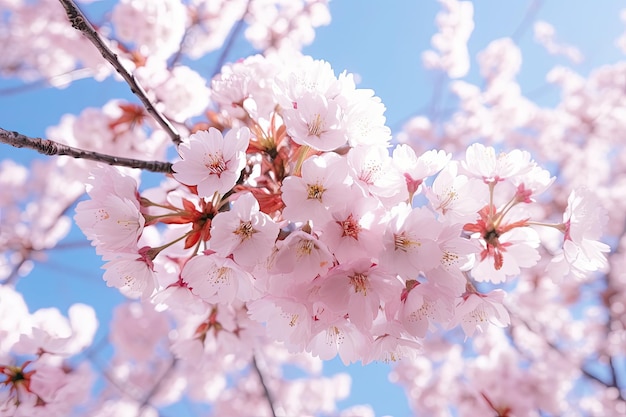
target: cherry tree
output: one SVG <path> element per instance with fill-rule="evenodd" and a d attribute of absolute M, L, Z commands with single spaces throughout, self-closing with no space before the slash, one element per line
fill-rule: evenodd
<path fill-rule="evenodd" d="M 338 403 L 351 394 L 349 374 L 323 375 L 323 361 L 391 364 L 389 379 L 403 387 L 411 410 L 419 416 L 626 416 L 625 274 L 621 273 L 626 222 L 622 183 L 626 177 L 622 135 L 626 129 L 623 61 L 580 74 L 566 66 L 553 66 L 545 78 L 561 95 L 553 106 L 543 105 L 523 94 L 517 79 L 523 55 L 515 36 L 494 39 L 476 54 L 480 83 L 469 78 L 472 60 L 468 42 L 475 30 L 473 2 L 441 0 L 430 48 L 421 55 L 423 66 L 436 76 L 435 94 L 428 110 L 413 114 L 396 133 L 386 124 L 385 105 L 373 90 L 360 88 L 358 77 L 301 51 L 331 19 L 328 0 L 130 1 L 102 5 L 86 0 L 0 0 L 0 71 L 26 88 L 61 88 L 85 78 L 97 82 L 113 79 L 131 89 L 132 97 L 113 97 L 103 106 L 65 115 L 40 138 L 0 125 L 1 149 L 30 148 L 50 157 L 24 165 L 7 158 L 0 161 L 0 416 L 166 416 L 175 404 L 185 403 L 200 416 L 375 416 L 369 404 L 341 407 Z M 34 268 L 45 269 L 48 254 L 66 248 L 73 225 L 78 227 L 100 260 L 90 267 L 102 270 L 100 286 L 119 290 L 121 303 L 110 306 L 111 322 L 99 323 L 93 306 L 76 302 L 65 313 L 54 307 L 32 310 L 18 288 Z M 579 49 L 560 40 L 553 25 L 533 18 L 541 2 L 531 2 L 521 28 L 530 29 L 545 52 L 579 64 L 584 58 Z M 245 40 L 254 52 L 234 58 L 236 40 Z M 202 69 L 207 56 L 215 57 L 215 74 Z M 454 105 L 444 110 L 441 96 Z M 624 49 L 624 36 L 615 43 Z"/>

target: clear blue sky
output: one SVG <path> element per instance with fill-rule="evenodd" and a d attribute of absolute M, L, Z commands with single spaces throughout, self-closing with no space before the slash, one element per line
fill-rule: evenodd
<path fill-rule="evenodd" d="M 385 2 L 378 0 L 332 0 L 331 5 L 332 25 L 318 29 L 315 43 L 304 51 L 314 57 L 329 61 L 336 72 L 346 71 L 360 74 L 361 87 L 374 89 L 387 107 L 388 126 L 397 131 L 408 117 L 420 112 L 431 100 L 434 75 L 421 68 L 421 52 L 429 48 L 430 38 L 435 31 L 434 17 L 440 6 L 435 0 L 394 0 Z M 108 289 L 101 278 L 100 260 L 89 246 L 69 257 L 61 251 L 50 252 L 50 263 L 38 265 L 34 272 L 20 282 L 18 288 L 24 292 L 32 309 L 56 305 L 64 311 L 74 302 L 85 302 L 97 305 L 101 322 L 106 323 L 110 318 L 106 305 L 121 300 L 116 290 Z M 623 58 L 613 43 L 625 28 L 619 19 L 619 7 L 626 7 L 624 2 L 613 0 L 594 2 L 587 0 L 542 1 L 536 17 L 554 25 L 559 39 L 580 48 L 587 59 L 574 68 L 583 74 L 603 63 L 611 63 Z M 45 127 L 57 124 L 63 113 L 78 113 L 87 106 L 101 106 L 112 98 L 129 96 L 128 87 L 110 80 L 100 84 L 82 80 L 65 89 L 37 89 L 13 95 L 0 95 L 0 127 L 33 136 L 45 136 Z M 385 365 L 354 365 L 348 368 L 353 377 L 353 394 L 350 400 L 341 404 L 368 403 L 373 405 L 377 415 L 409 416 L 410 412 L 401 389 L 386 382 L 388 369 Z M 531 1 L 512 0 L 506 1 L 478 0 L 474 2 L 476 27 L 468 45 L 473 55 L 495 38 L 510 36 L 520 27 Z M 566 60 L 551 57 L 533 41 L 531 24 L 518 39 L 524 58 L 520 80 L 524 92 L 530 92 L 545 84 L 544 75 L 555 63 L 570 65 Z M 0 143 L 0 157 L 26 161 L 35 155 L 32 151 L 12 149 Z M 338 360 L 328 365 L 329 374 L 345 369 Z M 0 90 L 17 85 L 15 80 L 0 80 Z M 467 80 L 478 82 L 475 60 Z M 81 235 L 75 230 L 67 240 L 76 241 Z M 555 96 L 549 94 L 541 99 L 549 103 Z M 230 58 L 238 58 L 235 52 Z"/>

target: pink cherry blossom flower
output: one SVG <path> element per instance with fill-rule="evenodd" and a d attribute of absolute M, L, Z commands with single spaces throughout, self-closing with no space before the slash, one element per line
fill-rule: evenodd
<path fill-rule="evenodd" d="M 290 352 L 299 352 L 304 349 L 311 336 L 311 329 L 313 321 L 312 316 L 306 305 L 294 299 L 283 297 L 264 296 L 266 297 L 251 301 L 248 305 L 248 312 L 253 320 L 264 323 L 269 337 L 275 340 L 283 341 Z"/>
<path fill-rule="evenodd" d="M 379 146 L 374 147 L 361 147 L 349 149 L 348 157 L 348 161 L 352 170 L 352 175 L 359 186 L 363 189 L 365 194 L 371 194 L 380 198 L 385 206 L 391 206 L 408 199 L 409 195 L 406 185 L 406 181 L 403 175 L 395 166 L 387 148 Z"/>
<path fill-rule="evenodd" d="M 447 165 L 437 176 L 430 187 L 426 188 L 425 193 L 429 201 L 432 208 L 444 217 L 454 221 L 465 221 L 475 217 L 476 213 L 488 203 L 488 190 L 482 181 L 458 173 L 458 163 L 455 161 Z"/>
<path fill-rule="evenodd" d="M 338 354 L 345 365 L 355 362 L 365 356 L 369 350 L 372 342 L 371 336 L 362 332 L 355 326 L 343 318 L 329 324 L 324 322 L 316 322 L 311 332 L 312 336 L 306 348 L 307 351 L 323 360 L 329 360 L 334 358 Z"/>
<path fill-rule="evenodd" d="M 486 184 L 496 183 L 512 177 L 526 173 L 532 169 L 534 165 L 528 152 L 519 150 L 514 150 L 510 152 L 497 155 L 493 147 L 487 147 L 479 143 L 475 143 L 467 148 L 463 166 L 467 172 L 473 176 L 482 179 Z"/>
<path fill-rule="evenodd" d="M 422 60 L 425 67 L 445 71 L 450 78 L 459 78 L 466 75 L 470 67 L 470 61 L 467 43 L 474 28 L 474 7 L 471 1 L 440 0 L 444 10 L 437 14 L 436 20 L 439 31 L 432 37 L 431 42 L 436 51 L 428 50 L 422 54 Z"/>
<path fill-rule="evenodd" d="M 78 203 L 74 219 L 80 228 L 96 247 L 96 252 L 102 255 L 107 252 L 121 252 L 129 250 L 136 250 L 138 240 L 143 230 L 145 220 L 140 211 L 140 206 L 137 195 L 137 184 L 134 179 L 124 175 L 115 168 L 107 166 L 95 171 L 90 178 L 88 193 L 92 199 Z"/>
<path fill-rule="evenodd" d="M 270 58 L 257 54 L 223 66 L 220 73 L 211 79 L 211 99 L 220 104 L 220 109 L 235 118 L 243 118 L 247 114 L 254 118 L 264 118 L 269 120 L 276 104 L 272 91 L 273 79 L 279 68 Z M 229 7 L 227 4 L 221 4 L 220 9 Z"/>
<path fill-rule="evenodd" d="M 438 237 L 442 230 L 442 224 L 436 220 L 432 212 L 426 208 L 413 208 L 407 204 L 400 204 L 392 209 L 386 223 L 386 228 L 383 237 L 384 250 L 380 257 L 381 266 L 407 279 L 414 278 L 421 272 L 427 272 L 438 266 L 444 253 L 437 242 Z"/>
<path fill-rule="evenodd" d="M 117 35 L 121 41 L 134 43 L 142 54 L 157 56 L 162 60 L 166 59 L 172 54 L 177 51 L 184 36 L 187 16 L 185 5 L 173 0 L 168 0 L 156 3 L 146 0 L 134 1 L 124 0 L 114 6 L 111 18 Z"/>
<path fill-rule="evenodd" d="M 609 246 L 599 241 L 603 229 L 608 219 L 606 211 L 598 205 L 597 200 L 593 193 L 586 189 L 572 190 L 568 198 L 568 204 L 563 217 L 563 228 L 565 234 L 562 251 L 553 259 L 549 269 L 561 276 L 570 271 L 579 276 L 583 276 L 590 272 L 604 270 L 608 265 L 605 253 L 611 251 Z"/>
<path fill-rule="evenodd" d="M 402 284 L 395 276 L 372 264 L 369 259 L 361 259 L 342 264 L 334 268 L 321 280 L 318 294 L 321 300 L 332 310 L 334 314 L 340 317 L 347 315 L 352 323 L 364 331 L 371 328 L 373 322 L 377 315 L 382 304 L 395 297 L 399 297 L 402 290 Z"/>
<path fill-rule="evenodd" d="M 552 176 L 548 171 L 535 165 L 528 171 L 521 175 L 516 176 L 511 179 L 511 181 L 516 187 L 516 200 L 520 202 L 529 203 L 536 201 L 535 197 L 543 192 L 552 185 L 556 178 Z"/>
<path fill-rule="evenodd" d="M 248 128 L 244 127 L 240 129 L 231 129 L 224 137 L 216 128 L 211 128 L 207 131 L 200 131 L 193 134 L 177 148 L 183 161 L 178 161 L 173 164 L 174 178 L 185 185 L 196 185 L 200 196 L 205 197 L 212 197 L 215 193 L 224 194 L 233 188 L 246 162 L 245 153 L 249 143 L 250 133 Z"/>
<path fill-rule="evenodd" d="M 539 44 L 546 48 L 547 52 L 553 55 L 561 55 L 566 57 L 574 63 L 577 64 L 581 62 L 584 57 L 581 51 L 577 48 L 573 46 L 556 41 L 556 31 L 552 25 L 544 21 L 536 21 L 533 26 L 534 38 Z"/>
<path fill-rule="evenodd" d="M 206 302 L 214 304 L 218 303 L 225 304 L 229 304 L 233 302 L 237 296 L 238 300 L 246 301 L 251 297 L 252 277 L 250 274 L 243 270 L 231 259 L 222 257 L 216 254 L 199 255 L 192 258 L 186 263 L 181 272 L 182 280 L 186 283 L 193 293 L 197 295 Z"/>
<path fill-rule="evenodd" d="M 450 290 L 440 287 L 429 282 L 424 283 L 420 283 L 414 280 L 407 281 L 407 286 L 402 295 L 402 303 L 399 312 L 399 319 L 407 331 L 414 336 L 421 338 L 425 337 L 428 330 L 434 330 L 436 325 L 445 325 L 451 321 L 455 305 L 454 295 Z"/>
<path fill-rule="evenodd" d="M 509 278 L 520 274 L 522 268 L 528 268 L 533 266 L 541 259 L 537 249 L 540 243 L 539 237 L 536 231 L 529 227 L 516 227 L 500 234 L 489 242 L 482 240 L 479 241 L 482 246 L 482 250 L 478 259 L 475 265 L 472 269 L 472 276 L 476 281 L 498 283 L 503 283 Z"/>
<path fill-rule="evenodd" d="M 324 243 L 311 234 L 300 231 L 294 231 L 285 240 L 277 243 L 278 251 L 273 260 L 272 271 L 291 275 L 299 281 L 304 282 L 312 279 L 319 275 L 325 274 L 333 265 L 334 259 L 332 254 Z"/>
<path fill-rule="evenodd" d="M 333 100 L 338 96 L 341 90 L 341 86 L 331 66 L 328 62 L 321 60 L 316 60 L 311 57 L 295 53 L 294 56 L 289 56 L 288 63 L 282 63 L 284 70 L 279 73 L 275 78 L 274 87 L 275 98 L 283 109 L 291 109 L 303 97 L 309 97 L 321 94 L 328 100 Z"/>
<path fill-rule="evenodd" d="M 212 250 L 225 257 L 232 255 L 236 263 L 247 268 L 251 268 L 268 257 L 272 251 L 279 231 L 279 226 L 267 215 L 259 211 L 259 204 L 251 193 L 245 193 L 232 203 L 230 211 L 219 213 L 212 222 L 210 246 Z"/>
<path fill-rule="evenodd" d="M 455 323 L 461 325 L 466 337 L 471 337 L 477 329 L 484 333 L 490 324 L 500 327 L 505 327 L 510 324 L 510 319 L 508 311 L 503 305 L 503 301 L 505 293 L 501 290 L 494 290 L 486 294 L 470 293 L 463 296 L 461 300 L 457 303 L 455 313 Z"/>
<path fill-rule="evenodd" d="M 338 79 L 342 87 L 340 96 L 336 99 L 340 100 L 345 107 L 345 119 L 346 133 L 349 145 L 353 147 L 366 146 L 376 146 L 387 147 L 391 139 L 391 129 L 385 125 L 386 119 L 384 115 L 385 107 L 380 98 L 375 96 L 373 90 L 365 89 L 357 89 L 355 83 L 353 74 L 344 72 L 339 75 Z"/>
<path fill-rule="evenodd" d="M 404 144 L 400 144 L 394 148 L 392 156 L 394 165 L 403 175 L 405 179 L 409 195 L 413 195 L 419 191 L 424 179 L 435 174 L 445 167 L 452 155 L 442 151 L 431 150 L 424 153 L 418 157 L 410 146 Z"/>
<path fill-rule="evenodd" d="M 397 362 L 403 359 L 413 360 L 421 353 L 421 345 L 418 340 L 412 337 L 406 331 L 403 325 L 399 322 L 395 320 L 390 321 L 382 320 L 374 323 L 372 332 L 375 336 L 367 357 L 361 361 L 365 365 L 373 361 L 381 361 L 385 363 Z"/>
<path fill-rule="evenodd" d="M 528 268 L 535 265 L 540 257 L 538 249 L 540 241 L 537 232 L 528 226 L 528 219 L 522 217 L 528 213 L 518 208 L 521 206 L 514 207 L 512 211 L 508 211 L 509 216 L 520 220 L 513 221 L 509 220 L 503 221 L 504 215 L 488 205 L 479 211 L 480 218 L 474 223 L 464 224 L 464 230 L 471 233 L 471 237 L 478 240 L 482 248 L 479 256 L 473 268 L 473 278 L 479 281 L 489 281 L 493 283 L 502 283 L 509 277 L 520 274 L 520 267 Z"/>
<path fill-rule="evenodd" d="M 339 262 L 347 262 L 362 257 L 377 257 L 382 247 L 382 243 L 380 239 L 384 226 L 381 221 L 383 211 L 376 199 L 364 197 L 358 188 L 354 187 L 343 196 L 348 203 L 345 207 L 332 211 L 332 219 L 320 227 L 320 239 L 327 244 L 329 249 Z"/>
<path fill-rule="evenodd" d="M 319 156 L 315 156 L 308 159 L 302 164 L 301 177 L 289 176 L 283 182 L 281 190 L 284 203 L 283 217 L 293 222 L 305 222 L 311 220 L 315 224 L 323 224 L 331 219 L 330 208 L 337 209 L 347 204 L 345 196 L 348 191 L 351 180 L 348 176 L 348 167 L 346 158 L 333 153 L 326 153 Z"/>
<path fill-rule="evenodd" d="M 346 143 L 346 135 L 344 126 L 342 109 L 334 100 L 330 100 L 321 94 L 317 93 L 299 97 L 292 107 L 284 109 L 282 114 L 287 131 L 295 143 L 302 145 L 307 145 L 314 149 L 322 151 L 331 151 L 340 147 Z"/>
<path fill-rule="evenodd" d="M 132 298 L 140 297 L 145 300 L 150 297 L 157 287 L 157 282 L 152 261 L 148 258 L 144 250 L 139 253 L 118 253 L 116 257 L 108 262 L 102 267 L 105 271 L 103 278 L 109 287 L 113 287 L 117 288 L 126 296 Z"/>

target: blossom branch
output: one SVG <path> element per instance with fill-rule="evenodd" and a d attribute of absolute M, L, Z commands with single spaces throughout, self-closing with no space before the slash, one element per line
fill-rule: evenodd
<path fill-rule="evenodd" d="M 172 173 L 172 164 L 168 162 L 139 160 L 130 158 L 119 157 L 101 153 L 79 149 L 50 140 L 38 138 L 32 138 L 14 131 L 8 131 L 0 128 L 0 142 L 8 144 L 17 148 L 27 148 L 35 150 L 42 154 L 50 156 L 70 156 L 74 158 L 85 159 L 105 163 L 111 165 L 142 169 L 148 171 L 160 173 Z"/>
<path fill-rule="evenodd" d="M 252 366 L 254 370 L 258 376 L 262 387 L 263 387 L 264 394 L 267 399 L 271 412 L 271 416 L 276 417 L 276 413 L 274 408 L 273 401 L 272 397 L 266 384 L 263 375 L 258 366 L 255 356 L 253 354 L 252 359 Z"/>
<path fill-rule="evenodd" d="M 146 109 L 168 134 L 175 144 L 181 143 L 181 138 L 179 133 L 169 120 L 157 109 L 147 96 L 146 92 L 136 79 L 133 74 L 126 70 L 119 60 L 117 55 L 108 47 L 90 22 L 78 7 L 73 0 L 59 0 L 64 7 L 69 20 L 73 27 L 83 33 L 96 47 L 102 55 L 115 69 L 119 73 L 129 86 L 132 93 L 136 95 L 141 101 Z"/>

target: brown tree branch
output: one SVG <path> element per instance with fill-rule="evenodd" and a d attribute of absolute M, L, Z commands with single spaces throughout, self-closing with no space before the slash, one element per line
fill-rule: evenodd
<path fill-rule="evenodd" d="M 115 69 L 119 73 L 129 86 L 132 93 L 136 95 L 141 101 L 146 109 L 168 134 L 176 145 L 181 144 L 181 138 L 179 133 L 169 120 L 157 109 L 147 96 L 146 92 L 136 79 L 133 74 L 126 70 L 119 60 L 117 55 L 106 44 L 90 22 L 78 7 L 73 0 L 59 0 L 64 7 L 69 20 L 73 27 L 83 33 L 96 47 L 102 55 Z"/>
<path fill-rule="evenodd" d="M 272 417 L 276 417 L 276 413 L 274 407 L 273 400 L 266 383 L 265 383 L 263 375 L 257 363 L 255 355 L 252 355 L 252 366 L 255 372 L 258 376 L 266 398 L 269 405 Z"/>
<path fill-rule="evenodd" d="M 224 46 L 223 47 L 220 55 L 212 73 L 212 77 L 218 74 L 222 69 L 222 67 L 226 61 L 226 59 L 233 46 L 235 40 L 243 28 L 245 22 L 245 18 L 249 11 L 251 0 L 248 0 L 245 10 L 241 17 L 236 23 L 229 34 Z"/>
<path fill-rule="evenodd" d="M 0 126 L 0 142 L 19 148 L 27 148 L 35 150 L 40 153 L 46 155 L 70 156 L 74 158 L 85 159 L 123 167 L 136 168 L 148 171 L 160 173 L 172 173 L 172 164 L 168 162 L 139 160 L 130 158 L 118 157 L 101 153 L 79 149 L 50 140 L 38 138 L 32 138 L 24 135 L 17 132 L 4 130 Z"/>

